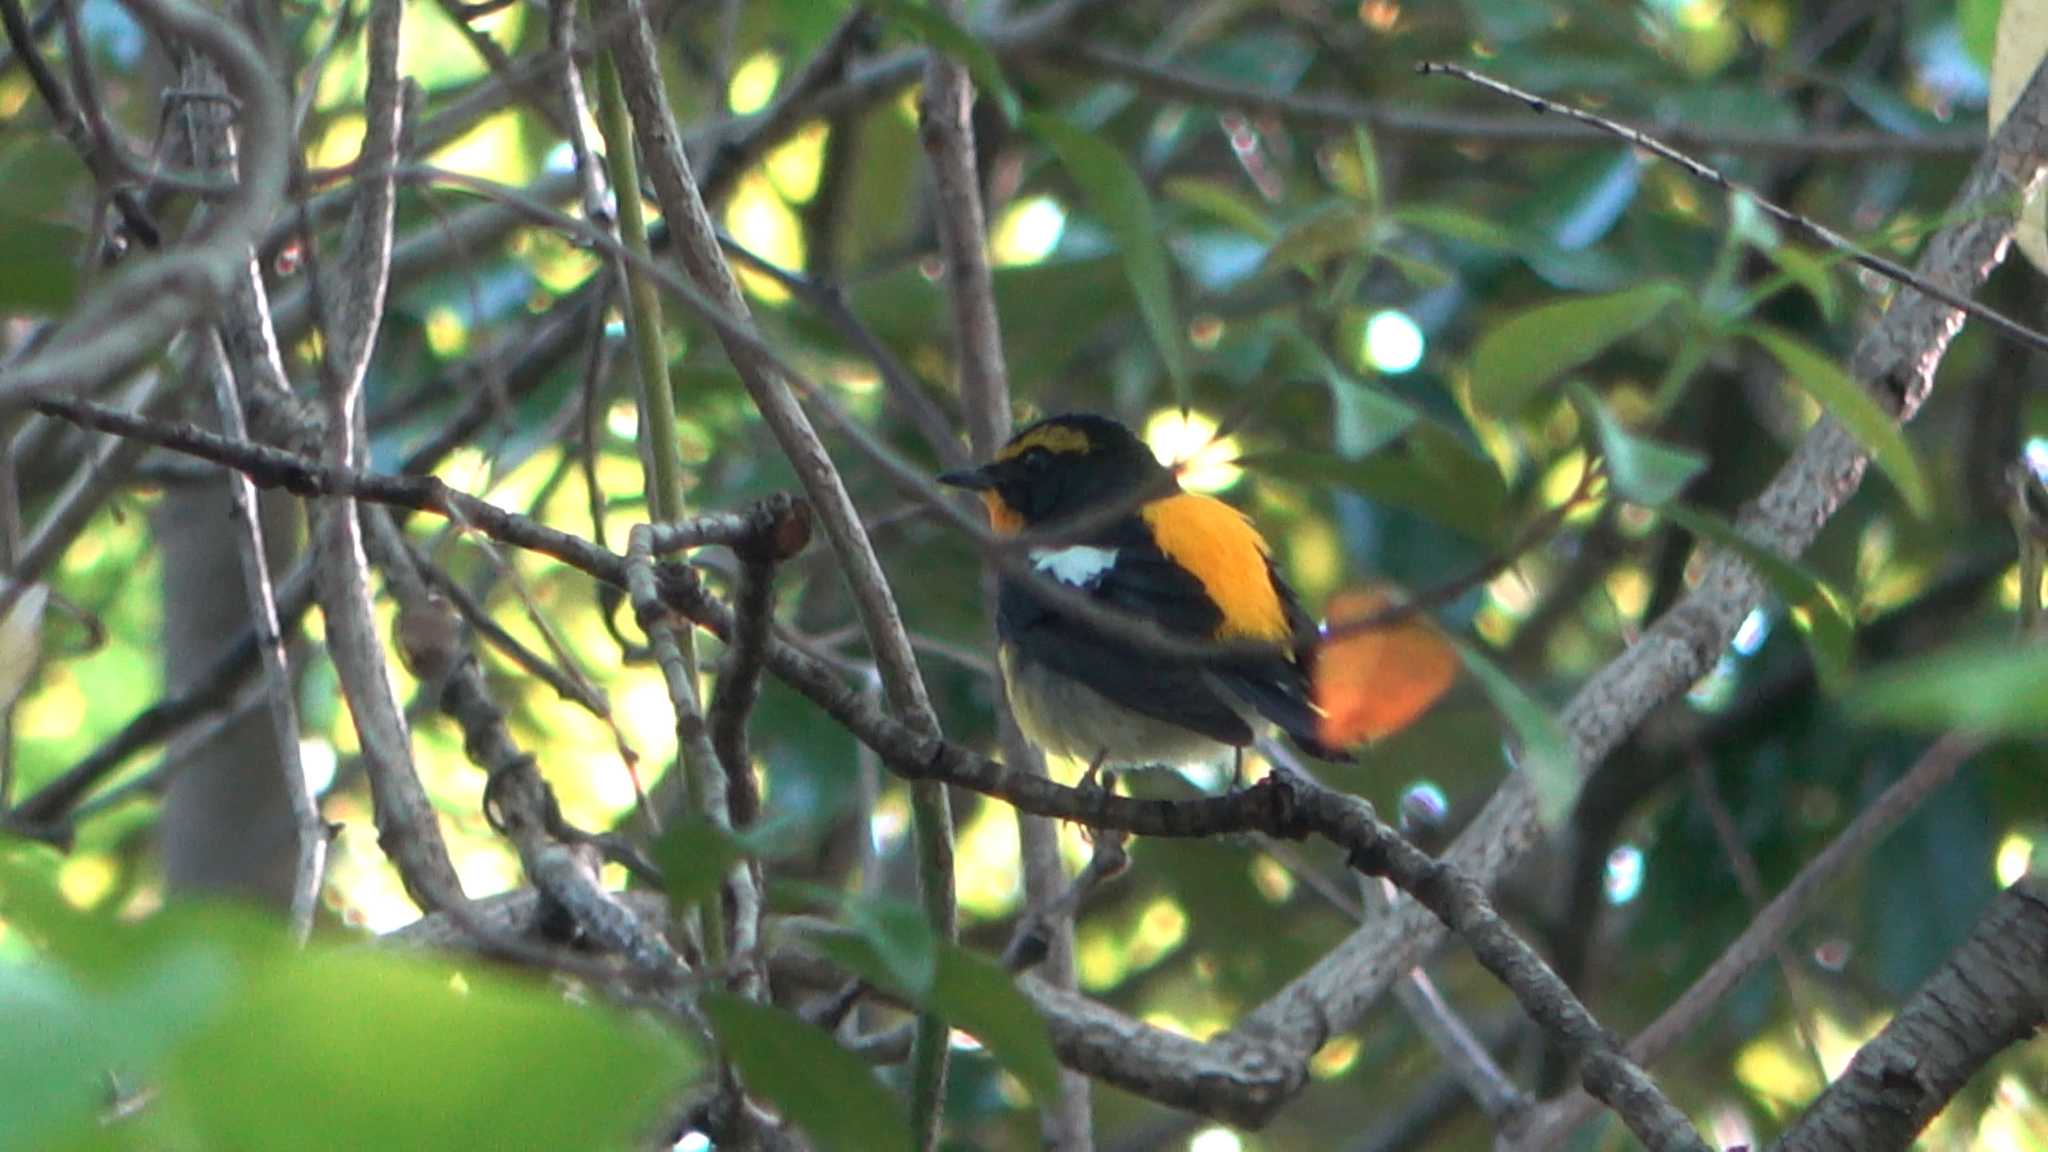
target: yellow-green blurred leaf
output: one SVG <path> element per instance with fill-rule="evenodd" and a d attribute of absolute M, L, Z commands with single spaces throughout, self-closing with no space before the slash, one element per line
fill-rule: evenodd
<path fill-rule="evenodd" d="M 1518 412 L 1566 372 L 1585 364 L 1621 340 L 1647 327 L 1684 294 L 1675 282 L 1657 281 L 1606 295 L 1573 298 L 1542 304 L 1517 313 L 1484 334 L 1472 355 L 1472 388 L 1475 401 L 1484 409 L 1507 416 Z"/>
<path fill-rule="evenodd" d="M 1830 414 L 1869 452 L 1875 465 L 1887 475 L 1916 516 L 1925 517 L 1932 512 L 1933 498 L 1925 470 L 1896 420 L 1882 409 L 1873 398 L 1830 357 L 1788 333 L 1762 325 L 1746 327 L 1743 332 L 1777 359 L 1788 377 Z"/>
<path fill-rule="evenodd" d="M 1168 258 L 1146 186 L 1122 154 L 1099 136 L 1051 115 L 1031 114 L 1024 117 L 1027 129 L 1050 147 L 1070 177 L 1079 185 L 1090 208 L 1108 227 L 1123 254 L 1125 267 L 1140 313 L 1178 393 L 1184 401 L 1188 374 L 1184 329 L 1178 318 Z"/>

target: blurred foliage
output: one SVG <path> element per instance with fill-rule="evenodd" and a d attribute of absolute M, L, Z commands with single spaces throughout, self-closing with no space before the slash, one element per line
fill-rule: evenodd
<path fill-rule="evenodd" d="M 1604 1024 L 1629 1035 L 1671 1002 L 1753 915 L 1686 765 L 1702 766 L 1767 894 L 1778 890 L 1949 723 L 1971 721 L 2001 737 L 1812 910 L 1787 947 L 1797 986 L 1761 969 L 1656 1071 L 1684 1107 L 1730 1141 L 1769 1139 L 1950 950 L 2048 830 L 2040 661 L 2010 644 L 2021 585 L 1999 476 L 2026 452 L 2048 462 L 2040 365 L 1973 326 L 1955 342 L 1921 418 L 1898 435 L 1838 367 L 1892 289 L 1623 144 L 1346 126 L 1185 101 L 1062 45 L 1033 60 L 973 54 L 976 77 L 1014 94 L 1018 115 L 978 114 L 1004 346 L 1019 415 L 1082 407 L 1115 413 L 1180 453 L 1220 429 L 1236 467 L 1202 473 L 1259 522 L 1309 603 L 1374 580 L 1424 590 L 1459 579 L 1564 504 L 1588 466 L 1602 477 L 1511 569 L 1451 600 L 1438 617 L 1488 662 L 1431 715 L 1324 775 L 1428 833 L 1475 810 L 1508 768 L 1503 736 L 1555 757 L 1555 708 L 1698 576 L 1699 542 L 1744 547 L 1728 525 L 1824 409 L 1876 450 L 1879 471 L 1798 563 L 1762 560 L 1773 595 L 1710 674 L 1602 772 L 1549 851 L 1502 894 L 1519 928 L 1557 954 Z M 246 919 L 163 905 L 150 788 L 90 807 L 68 854 L 10 848 L 0 889 L 0 1147 L 253 1147 L 287 1124 L 297 1146 L 614 1146 L 694 1067 L 689 1044 L 647 1024 L 448 961 L 385 963 L 347 941 L 414 915 L 379 849 L 347 711 L 315 643 L 298 686 L 308 762 L 339 825 L 318 946 L 297 956 Z M 1786 0 L 1395 0 L 1274 4 L 1106 5 L 1085 40 L 1270 97 L 1317 93 L 1525 128 L 1526 110 L 1410 71 L 1419 59 L 1460 59 L 1549 96 L 1696 133 L 1981 135 L 1996 3 L 1802 4 Z M 487 207 L 470 193 L 411 185 L 400 192 L 401 241 L 430 253 L 404 267 L 368 383 L 374 464 L 393 470 L 478 402 L 481 430 L 435 468 L 451 484 L 617 547 L 645 512 L 621 326 L 590 308 L 599 260 L 541 228 L 456 234 L 448 224 Z M 906 883 L 907 799 L 850 741 L 794 693 L 769 682 L 753 728 L 771 844 L 726 845 L 804 887 L 777 902 L 839 923 L 838 958 L 911 999 L 951 1003 L 967 1029 L 948 1114 L 959 1147 L 1034 1148 L 1044 1039 L 990 968 L 1022 900 L 1011 812 L 959 796 L 964 951 L 876 927 Z M 1146 842 L 1078 926 L 1083 990 L 1149 1022 L 1201 1035 L 1223 1030 L 1349 933 L 1356 889 L 1328 853 L 1271 854 L 1255 843 Z M 831 288 L 956 426 L 950 337 L 912 92 L 896 92 L 803 124 L 733 178 L 718 218 L 747 249 Z M 510 553 L 509 566 L 422 517 L 413 537 L 518 640 L 545 651 L 538 612 L 610 700 L 617 732 L 494 654 L 491 686 L 577 824 L 630 826 L 635 779 L 652 787 L 674 753 L 673 716 L 627 611 L 551 560 Z M 10 713 L 11 797 L 33 794 L 163 693 L 159 564 L 148 515 L 179 474 L 155 471 L 111 501 L 53 571 L 36 675 Z M 1442 1072 L 1414 1025 L 1388 1005 L 1318 1056 L 1312 1086 L 1261 1133 L 1163 1122 L 1156 1105 L 1098 1087 L 1102 1146 L 1361 1150 Z M 902 600 L 948 734 L 992 747 L 987 645 L 975 555 L 842 438 L 827 435 Z M 10 347 L 77 296 L 94 217 L 90 183 L 16 66 L 0 79 L 0 308 Z M 1705 149 L 1729 175 L 1905 261 L 1942 221 L 1970 151 Z M 661 26 L 672 100 L 698 126 L 768 106 L 830 32 L 843 6 L 780 1 L 670 7 Z M 676 306 L 668 342 L 691 507 L 730 508 L 794 482 L 715 343 Z M 822 1037 L 781 1012 L 721 1000 L 713 1023 L 784 1042 L 730 1055 L 795 1117 L 844 1132 L 897 1122 L 899 1077 L 811 1051 Z M 847 328 L 809 298 L 748 275 L 763 331 L 892 448 L 935 470 L 938 459 Z M 481 777 L 425 701 L 415 710 L 419 763 L 472 896 L 517 886 L 517 862 L 480 816 Z M 2048 1147 L 2040 1046 L 1999 1060 L 1928 1136 L 1928 1147 Z M 548 119 L 514 101 L 454 134 L 432 163 L 565 196 L 570 151 Z M 821 546 L 782 573 L 779 620 L 858 680 L 869 673 L 847 595 Z M 115 3 L 86 0 L 84 24 L 122 129 L 152 140 L 165 72 Z M 433 4 L 407 5 L 407 60 L 430 124 L 494 80 L 459 28 Z M 1446 993 L 1526 1083 L 1561 1086 L 1500 989 L 1454 947 L 1434 969 Z M 302 137 L 312 169 L 350 162 L 360 136 L 361 46 L 351 33 L 320 77 Z M 958 29 L 909 0 L 881 5 L 874 53 L 960 41 Z M 542 9 L 515 3 L 470 22 L 517 61 L 547 49 Z M 11 459 L 32 524 L 78 453 L 67 440 Z M 334 34 L 335 5 L 282 5 L 281 45 L 302 64 Z M 1486 1148 L 1491 1133 L 1469 1106 L 1412 1133 L 1406 1147 Z M 2003 271 L 1984 295 L 2009 316 L 2042 315 L 2037 274 Z M 159 1094 L 136 1122 L 101 1128 L 93 1120 L 145 1085 Z M 177 745 L 133 760 L 109 788 L 179 765 Z M 312 381 L 309 339 L 285 341 L 294 379 Z M 300 264 L 264 253 L 279 290 L 298 285 Z M 574 334 L 541 353 L 537 333 L 561 322 Z M 1626 1147 L 1610 1123 L 1577 1146 Z"/>

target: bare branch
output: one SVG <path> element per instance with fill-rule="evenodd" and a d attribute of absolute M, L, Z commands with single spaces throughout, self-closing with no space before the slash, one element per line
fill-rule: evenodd
<path fill-rule="evenodd" d="M 264 687 L 278 752 L 278 763 L 297 838 L 295 871 L 290 893 L 288 921 L 294 939 L 303 944 L 310 937 L 322 885 L 329 835 L 300 758 L 300 724 L 275 589 L 270 573 L 255 486 L 244 473 L 230 473 L 229 484 L 233 513 L 241 525 L 237 544 L 264 674 Z M 209 379 L 222 430 L 230 439 L 248 439 L 240 401 L 219 337 L 209 329 L 201 338 L 198 359 Z"/>
<path fill-rule="evenodd" d="M 32 393 L 92 386 L 120 377 L 152 357 L 214 301 L 226 297 L 247 265 L 252 241 L 282 201 L 288 160 L 288 107 L 276 79 L 259 49 L 227 20 L 187 0 L 125 0 L 132 13 L 166 40 L 184 43 L 213 62 L 238 101 L 240 177 L 232 192 L 180 248 L 123 268 L 71 314 L 35 354 L 0 371 L 0 402 L 17 400 Z"/>
<path fill-rule="evenodd" d="M 1694 683 L 1721 653 L 1745 617 L 1767 595 L 1764 585 L 1738 557 L 1719 551 L 1708 561 L 1701 579 L 1632 646 L 1589 679 L 1561 714 L 1583 774 L 1599 763 L 1650 713 Z M 1442 931 L 1426 916 L 1404 909 L 1374 928 L 1362 929 L 1251 1014 L 1242 1025 L 1306 1055 L 1330 1032 L 1353 1026 L 1397 978 L 1442 941 Z M 1946 281 L 1960 290 L 1981 281 L 2003 256 L 2013 228 L 2008 206 L 2022 203 L 2048 164 L 2048 82 L 2038 73 L 1955 197 L 1957 223 L 1937 234 L 1920 260 L 1921 274 Z M 1812 428 L 1780 471 L 1738 519 L 1745 534 L 1788 556 L 1802 552 L 1837 509 L 1855 493 L 1868 459 L 1859 445 L 1830 418 Z M 1962 321 L 1961 314 L 1921 294 L 1901 297 L 1860 340 L 1851 365 L 1853 374 L 1905 420 L 1917 411 L 1932 383 L 1934 370 Z M 1541 836 L 1533 792 L 1521 775 L 1511 775 L 1448 851 L 1447 859 L 1482 883 L 1493 883 L 1524 858 Z"/>

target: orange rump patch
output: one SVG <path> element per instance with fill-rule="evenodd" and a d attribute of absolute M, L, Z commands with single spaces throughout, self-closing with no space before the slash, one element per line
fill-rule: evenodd
<path fill-rule="evenodd" d="M 1214 638 L 1285 641 L 1291 634 L 1287 615 L 1269 568 L 1267 543 L 1244 515 L 1227 504 L 1205 495 L 1181 493 L 1146 504 L 1140 511 L 1158 547 L 1170 559 L 1195 576 L 1223 615 Z"/>
<path fill-rule="evenodd" d="M 1394 623 L 1330 640 L 1319 648 L 1314 667 L 1313 699 L 1320 712 L 1318 739 L 1333 747 L 1351 747 L 1380 740 L 1408 727 L 1441 698 L 1455 680 L 1460 666 L 1459 655 L 1425 615 L 1418 613 Z M 1340 592 L 1327 604 L 1328 626 L 1333 629 L 1377 615 L 1397 602 L 1386 587 L 1367 587 Z"/>

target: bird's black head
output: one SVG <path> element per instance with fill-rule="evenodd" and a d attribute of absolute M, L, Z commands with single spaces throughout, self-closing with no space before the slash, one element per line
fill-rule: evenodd
<path fill-rule="evenodd" d="M 947 473 L 937 478 L 944 484 L 979 492 L 989 510 L 992 526 L 999 532 L 1011 533 L 1068 517 L 1109 501 L 1126 498 L 1143 488 L 1163 496 L 1177 488 L 1171 470 L 1159 463 L 1148 445 L 1120 422 L 1095 414 L 1071 413 L 1045 418 L 1016 433 L 990 463 L 978 468 Z"/>

